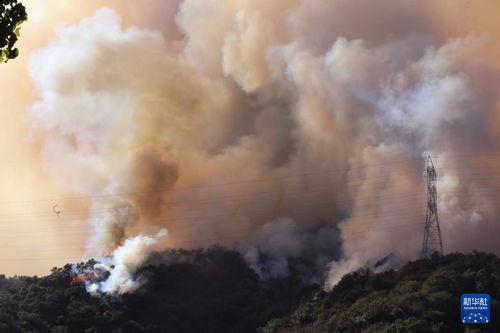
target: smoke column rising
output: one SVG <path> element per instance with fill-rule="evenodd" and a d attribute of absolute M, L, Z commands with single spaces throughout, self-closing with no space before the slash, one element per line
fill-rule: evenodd
<path fill-rule="evenodd" d="M 132 292 L 138 289 L 144 281 L 141 277 L 135 277 L 134 275 L 137 269 L 141 267 L 153 250 L 159 238 L 167 235 L 166 229 L 162 229 L 153 237 L 140 235 L 127 239 L 124 244 L 115 249 L 110 257 L 99 258 L 93 268 L 93 272 L 101 274 L 108 271 L 109 275 L 104 281 L 86 283 L 86 287 L 89 292 L 94 293 L 102 292 L 114 295 L 119 295 Z"/>
<path fill-rule="evenodd" d="M 179 4 L 175 21 L 183 40 L 173 44 L 161 32 L 135 27 L 122 27 L 118 12 L 103 8 L 77 25 L 60 27 L 48 46 L 33 54 L 30 71 L 40 99 L 27 110 L 34 130 L 46 134 L 43 152 L 45 165 L 61 188 L 92 197 L 89 222 L 94 229 L 87 249 L 88 255 L 107 255 L 128 238 L 166 228 L 170 236 L 164 245 L 193 247 L 240 241 L 246 257 L 261 275 L 277 276 L 287 273 L 287 259 L 303 257 L 324 268 L 332 260 L 328 286 L 334 285 L 341 274 L 394 251 L 408 260 L 417 255 L 421 242 L 425 204 L 423 176 L 424 156 L 434 155 L 439 176 L 441 222 L 446 251 L 479 249 L 498 253 L 499 210 L 494 189 L 500 179 L 461 177 L 460 169 L 494 166 L 499 154 L 498 66 L 488 43 L 488 34 L 456 34 L 451 38 L 435 31 L 433 21 L 440 12 L 427 5 L 390 0 L 374 1 L 214 1 L 185 0 Z M 259 255 L 262 251 L 272 258 L 268 267 L 262 267 Z"/>

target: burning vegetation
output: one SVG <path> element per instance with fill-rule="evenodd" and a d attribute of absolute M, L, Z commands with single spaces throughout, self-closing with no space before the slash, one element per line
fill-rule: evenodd
<path fill-rule="evenodd" d="M 75 271 L 91 271 L 96 262 L 92 261 L 53 269 L 51 274 L 45 277 L 24 277 L 6 278 L 0 275 L 0 332 L 128 332 L 231 333 L 376 332 L 400 330 L 406 332 L 456 332 L 465 330 L 458 317 L 460 295 L 465 290 L 472 292 L 490 291 L 493 309 L 500 307 L 500 259 L 495 256 L 480 253 L 454 254 L 411 262 L 397 270 L 376 273 L 363 269 L 345 276 L 331 292 L 322 291 L 319 285 L 305 285 L 300 278 L 300 270 L 290 267 L 291 274 L 287 277 L 261 280 L 239 253 L 215 247 L 204 250 L 174 250 L 154 254 L 146 265 L 136 273 L 149 281 L 137 289 L 135 293 L 122 295 L 92 294 L 87 292 L 82 277 L 86 280 L 96 278 L 83 273 L 75 275 Z M 498 332 L 500 328 L 499 311 L 493 311 L 491 323 L 484 326 L 485 331 Z"/>

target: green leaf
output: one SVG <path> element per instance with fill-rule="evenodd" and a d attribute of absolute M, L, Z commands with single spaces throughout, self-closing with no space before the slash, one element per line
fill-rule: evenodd
<path fill-rule="evenodd" d="M 19 54 L 19 50 L 15 46 L 19 36 L 22 23 L 27 20 L 26 8 L 16 0 L 0 0 L 0 62 L 6 62 L 10 59 L 16 58 Z"/>

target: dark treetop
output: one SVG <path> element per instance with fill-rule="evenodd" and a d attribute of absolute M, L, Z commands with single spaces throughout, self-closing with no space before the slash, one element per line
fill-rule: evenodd
<path fill-rule="evenodd" d="M 20 52 L 14 46 L 18 39 L 20 26 L 23 22 L 27 20 L 27 14 L 24 6 L 16 0 L 0 0 L 0 61 L 4 61 L 6 62 L 10 59 L 16 58 Z"/>

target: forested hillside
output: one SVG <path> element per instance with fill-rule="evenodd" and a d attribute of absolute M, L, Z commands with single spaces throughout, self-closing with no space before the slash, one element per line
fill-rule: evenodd
<path fill-rule="evenodd" d="M 283 279 L 261 281 L 252 269 L 250 269 L 239 253 L 217 247 L 204 250 L 174 250 L 159 254 L 153 259 L 164 264 L 146 266 L 136 273 L 148 281 L 137 293 L 117 297 L 107 296 L 92 296 L 86 290 L 82 280 L 77 281 L 71 265 L 55 269 L 46 277 L 32 277 L 0 278 L 0 332 L 174 332 L 178 333 L 211 332 L 232 332 L 236 333 L 255 332 L 258 326 L 262 326 L 270 319 L 290 313 L 300 300 L 311 294 L 318 286 L 305 288 L 296 275 Z M 90 262 L 78 266 L 91 266 L 94 262 Z"/>
<path fill-rule="evenodd" d="M 322 294 L 314 300 L 304 303 L 290 316 L 272 321 L 258 332 L 263 333 L 374 332 L 500 332 L 500 260 L 497 256 L 479 253 L 467 254 L 452 254 L 441 257 L 437 256 L 429 260 L 420 260 L 409 263 L 397 271 L 389 271 L 375 275 L 367 270 L 361 270 L 344 277 L 332 292 Z M 489 325 L 465 325 L 461 323 L 459 308 L 460 296 L 464 293 L 489 293 L 492 301 L 492 318 Z"/>
<path fill-rule="evenodd" d="M 479 253 L 450 255 L 412 262 L 398 270 L 375 274 L 367 270 L 360 270 L 345 276 L 332 292 L 321 292 L 318 285 L 304 286 L 297 274 L 287 278 L 262 281 L 246 263 L 238 252 L 214 247 L 206 250 L 173 250 L 156 254 L 151 261 L 154 265 L 147 265 L 137 273 L 148 281 L 135 293 L 117 297 L 92 295 L 87 292 L 82 281 L 76 280 L 74 270 L 71 265 L 55 269 L 47 277 L 0 277 L 0 332 L 167 332 L 186 333 L 225 332 L 296 333 L 345 332 L 454 332 L 473 331 L 479 327 L 484 331 L 499 332 L 500 259 L 495 256 Z M 459 318 L 459 298 L 461 293 L 490 293 L 492 301 L 492 322 L 485 326 L 462 325 Z M 91 261 L 80 264 L 80 268 L 93 265 Z"/>

